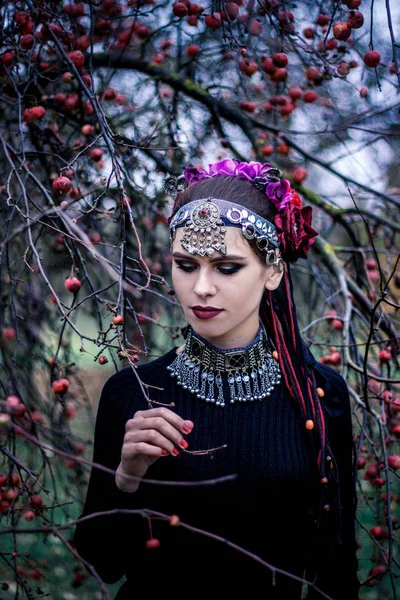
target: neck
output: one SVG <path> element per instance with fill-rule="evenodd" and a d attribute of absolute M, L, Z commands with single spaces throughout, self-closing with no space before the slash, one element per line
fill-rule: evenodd
<path fill-rule="evenodd" d="M 201 336 L 191 325 L 190 328 L 192 335 L 208 346 L 217 351 L 238 350 L 246 350 L 259 341 L 262 327 L 261 321 L 259 321 L 257 331 L 251 336 L 246 335 L 247 344 L 244 340 L 243 336 L 239 336 L 235 338 L 222 340 L 218 338 L 207 337 Z"/>

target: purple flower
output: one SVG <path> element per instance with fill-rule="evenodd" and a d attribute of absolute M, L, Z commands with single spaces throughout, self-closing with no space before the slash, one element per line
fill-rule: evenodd
<path fill-rule="evenodd" d="M 279 182 L 269 183 L 266 188 L 266 195 L 274 204 L 276 208 L 280 211 L 286 208 L 289 203 L 291 199 L 290 187 L 290 183 L 287 179 L 283 179 Z"/>
<path fill-rule="evenodd" d="M 224 175 L 229 175 L 231 176 L 236 174 L 237 165 L 237 161 L 230 159 L 226 159 L 217 163 L 209 164 L 209 174 L 211 177 L 217 175 L 223 176 Z"/>
<path fill-rule="evenodd" d="M 244 179 L 251 181 L 257 177 L 261 175 L 263 169 L 263 165 L 258 162 L 252 161 L 248 163 L 240 163 L 237 165 L 236 174 L 239 178 Z"/>
<path fill-rule="evenodd" d="M 194 167 L 186 167 L 183 174 L 186 181 L 190 184 L 194 184 L 199 182 L 207 178 L 210 178 L 210 176 L 205 169 Z"/>

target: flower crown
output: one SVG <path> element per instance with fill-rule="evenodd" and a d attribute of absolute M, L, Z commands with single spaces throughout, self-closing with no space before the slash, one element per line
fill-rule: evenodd
<path fill-rule="evenodd" d="M 250 162 L 240 162 L 235 159 L 226 159 L 209 165 L 208 171 L 200 167 L 187 167 L 180 177 L 167 176 L 164 183 L 164 188 L 167 193 L 174 197 L 186 188 L 201 181 L 218 176 L 233 176 L 250 182 L 265 195 L 273 204 L 277 211 L 274 217 L 274 224 L 278 233 L 278 237 L 282 258 L 288 262 L 294 262 L 299 258 L 305 258 L 318 233 L 311 227 L 312 217 L 312 206 L 303 207 L 301 198 L 290 186 L 290 182 L 283 178 L 282 172 L 268 163 Z M 173 215 L 167 220 L 170 224 Z"/>

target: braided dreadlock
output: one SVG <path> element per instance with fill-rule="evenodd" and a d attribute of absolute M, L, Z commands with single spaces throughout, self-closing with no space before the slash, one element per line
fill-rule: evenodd
<path fill-rule="evenodd" d="M 289 263 L 286 263 L 284 275 L 278 288 L 273 291 L 265 291 L 259 310 L 260 317 L 276 346 L 283 380 L 290 394 L 299 407 L 308 431 L 308 447 L 319 474 L 320 484 L 319 502 L 314 511 L 313 521 L 319 536 L 324 528 L 324 515 L 331 511 L 337 516 L 334 537 L 340 540 L 340 515 L 338 510 L 339 484 L 336 461 L 330 448 L 326 433 L 326 424 L 319 394 L 323 393 L 316 383 L 315 361 L 300 334 L 293 295 L 293 285 Z M 230 176 L 223 175 L 200 181 L 179 192 L 175 200 L 170 220 L 180 207 L 194 200 L 207 197 L 216 197 L 230 199 L 272 222 L 277 210 L 271 201 L 249 181 Z M 261 261 L 265 266 L 265 254 L 257 248 L 253 239 L 248 242 Z M 184 337 L 187 329 L 183 331 Z"/>

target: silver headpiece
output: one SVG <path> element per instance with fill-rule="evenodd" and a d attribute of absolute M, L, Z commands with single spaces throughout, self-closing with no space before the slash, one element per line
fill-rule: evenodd
<path fill-rule="evenodd" d="M 184 227 L 184 233 L 181 243 L 182 247 L 192 255 L 211 256 L 217 251 L 224 255 L 227 254 L 224 238 L 226 231 L 226 226 L 233 226 L 241 229 L 243 237 L 248 240 L 255 239 L 258 248 L 265 252 L 265 261 L 267 266 L 276 265 L 281 272 L 280 263 L 282 261 L 281 257 L 276 258 L 275 249 L 279 247 L 278 235 L 275 226 L 264 218 L 240 205 L 223 199 L 209 197 L 192 201 L 180 208 L 171 220 L 170 225 L 170 240 L 171 250 L 177 227 Z"/>

